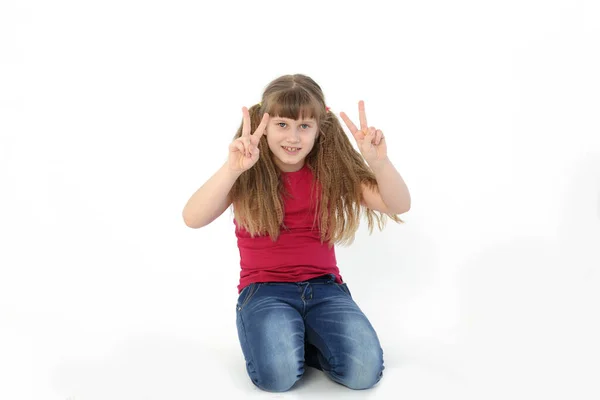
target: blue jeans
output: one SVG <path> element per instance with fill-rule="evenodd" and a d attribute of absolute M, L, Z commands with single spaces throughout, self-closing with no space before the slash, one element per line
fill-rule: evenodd
<path fill-rule="evenodd" d="M 239 295 L 237 303 L 237 330 L 249 377 L 256 386 L 265 391 L 276 392 L 287 391 L 303 376 L 305 365 L 322 370 L 334 381 L 353 389 L 368 389 L 381 379 L 383 371 L 383 353 L 376 333 L 367 318 L 354 301 L 346 284 L 337 284 L 332 274 L 302 282 L 290 283 L 276 282 L 254 283 L 244 288 Z"/>

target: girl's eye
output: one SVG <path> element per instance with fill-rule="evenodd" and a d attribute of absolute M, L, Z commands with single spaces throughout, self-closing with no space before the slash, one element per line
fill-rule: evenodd
<path fill-rule="evenodd" d="M 276 123 L 282 128 L 286 127 L 281 125 L 286 125 L 286 123 L 285 122 L 279 122 L 281 123 Z M 308 129 L 311 127 L 307 124 L 301 124 L 301 126 L 306 127 L 302 129 Z"/>

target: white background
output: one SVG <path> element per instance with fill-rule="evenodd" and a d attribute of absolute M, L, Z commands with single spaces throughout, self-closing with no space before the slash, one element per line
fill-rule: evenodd
<path fill-rule="evenodd" d="M 594 0 L 426 1 L 393 3 L 381 1 L 223 1 L 208 3 L 189 1 L 2 1 L 0 18 L 0 399 L 146 399 L 279 398 L 519 399 L 548 398 L 598 399 L 599 364 L 600 244 L 600 6 Z M 279 396 L 255 390 L 246 373 L 235 325 L 239 261 L 230 209 L 210 226 L 195 231 L 185 226 L 180 213 L 189 197 L 226 160 L 227 146 L 241 122 L 241 107 L 254 105 L 270 80 L 289 73 L 305 73 L 319 82 L 334 113 L 345 111 L 358 122 L 357 102 L 364 99 L 369 124 L 385 131 L 391 159 L 406 180 L 412 195 L 412 209 L 402 217 L 406 222 L 369 235 L 364 223 L 352 247 L 337 247 L 338 265 L 356 300 L 377 330 L 384 348 L 386 368 L 382 382 L 369 391 L 354 392 L 327 379 L 320 371 L 310 369 L 298 386 Z"/>

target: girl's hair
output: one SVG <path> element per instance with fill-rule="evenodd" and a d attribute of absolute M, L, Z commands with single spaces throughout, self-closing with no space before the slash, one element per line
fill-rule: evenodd
<path fill-rule="evenodd" d="M 369 230 L 372 234 L 375 220 L 380 230 L 385 226 L 386 216 L 399 223 L 403 222 L 397 215 L 380 213 L 361 206 L 362 194 L 361 183 L 378 191 L 376 178 L 362 156 L 353 146 L 334 113 L 327 111 L 324 95 L 319 85 L 309 77 L 301 74 L 281 76 L 269 83 L 263 94 L 261 103 L 252 106 L 249 110 L 252 134 L 258 126 L 264 113 L 268 112 L 271 118 L 278 117 L 294 119 L 315 118 L 319 129 L 314 145 L 305 162 L 316 179 L 317 185 L 313 185 L 313 199 L 317 199 L 316 216 L 322 242 L 328 241 L 330 245 L 352 243 L 359 225 L 362 207 L 367 218 Z M 265 134 L 259 142 L 260 156 L 256 164 L 237 179 L 230 192 L 236 222 L 253 236 L 267 234 L 275 241 L 283 225 L 284 209 L 283 201 L 284 189 L 280 171 L 275 165 Z M 242 124 L 233 138 L 241 137 Z"/>

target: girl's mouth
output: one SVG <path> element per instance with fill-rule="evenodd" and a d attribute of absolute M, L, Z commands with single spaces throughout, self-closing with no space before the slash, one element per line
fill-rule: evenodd
<path fill-rule="evenodd" d="M 300 150 L 301 148 L 294 147 L 282 146 L 285 152 L 291 155 L 297 154 Z"/>

